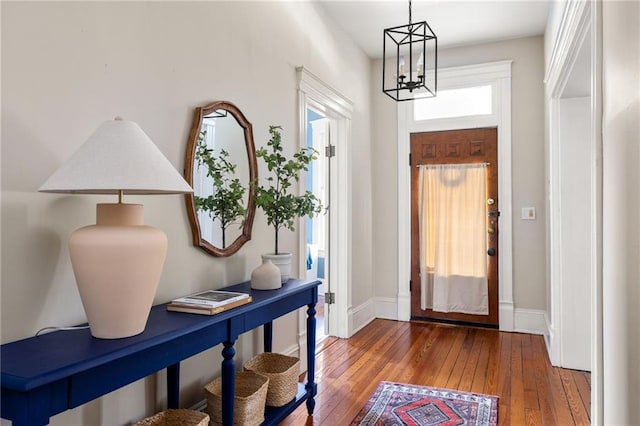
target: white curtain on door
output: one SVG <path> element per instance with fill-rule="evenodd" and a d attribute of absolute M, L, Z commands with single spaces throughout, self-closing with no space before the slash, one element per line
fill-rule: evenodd
<path fill-rule="evenodd" d="M 453 312 L 488 315 L 487 244 L 486 217 L 486 164 L 457 164 L 455 165 L 427 165 L 419 166 L 419 208 L 421 308 L 441 312 Z"/>

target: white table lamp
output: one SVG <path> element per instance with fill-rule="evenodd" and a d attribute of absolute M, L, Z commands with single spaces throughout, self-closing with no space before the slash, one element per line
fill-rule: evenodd
<path fill-rule="evenodd" d="M 128 337 L 144 331 L 166 256 L 167 238 L 161 230 L 144 225 L 142 204 L 123 204 L 123 194 L 180 194 L 192 192 L 193 190 L 136 123 L 117 118 L 102 124 L 76 152 L 39 188 L 39 192 L 91 194 L 118 194 L 118 203 L 97 205 L 96 225 L 87 226 L 74 231 L 69 240 L 69 250 L 76 281 L 93 337 L 109 339 Z"/>

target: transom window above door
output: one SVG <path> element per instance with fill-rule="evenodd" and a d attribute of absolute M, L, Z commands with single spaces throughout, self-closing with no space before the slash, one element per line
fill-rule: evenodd
<path fill-rule="evenodd" d="M 413 112 L 415 121 L 429 120 L 458 117 L 490 115 L 493 113 L 493 96 L 492 85 L 477 86 L 444 90 L 439 90 L 436 97 L 418 99 L 414 100 L 414 107 Z"/>

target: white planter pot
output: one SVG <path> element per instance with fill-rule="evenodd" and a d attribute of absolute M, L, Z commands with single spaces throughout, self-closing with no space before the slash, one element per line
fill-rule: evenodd
<path fill-rule="evenodd" d="M 281 283 L 286 283 L 290 276 L 291 270 L 291 263 L 292 253 L 282 253 L 280 254 L 263 254 L 262 257 L 263 260 L 267 259 L 271 261 L 274 265 L 280 269 L 281 275 Z"/>

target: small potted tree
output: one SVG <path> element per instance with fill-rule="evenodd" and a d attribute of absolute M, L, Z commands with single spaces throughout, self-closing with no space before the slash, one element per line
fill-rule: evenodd
<path fill-rule="evenodd" d="M 205 140 L 206 131 L 202 131 L 199 136 L 196 151 L 196 157 L 198 164 L 206 167 L 208 177 L 212 179 L 213 187 L 213 193 L 205 197 L 194 195 L 195 206 L 197 210 L 207 212 L 213 221 L 217 219 L 220 224 L 222 249 L 226 248 L 226 232 L 228 227 L 235 223 L 241 227 L 245 218 L 246 210 L 243 204 L 245 189 L 242 185 L 239 178 L 235 176 L 236 165 L 229 161 L 229 153 L 223 149 L 215 156 L 213 150 L 208 147 Z"/>
<path fill-rule="evenodd" d="M 322 209 L 321 200 L 308 190 L 300 195 L 293 194 L 293 184 L 298 182 L 301 171 L 307 171 L 310 163 L 318 157 L 318 152 L 311 147 L 303 147 L 289 159 L 284 156 L 281 135 L 282 126 L 269 126 L 269 132 L 271 136 L 266 148 L 262 147 L 256 152 L 256 156 L 264 161 L 270 174 L 263 185 L 256 184 L 256 206 L 263 210 L 267 218 L 267 223 L 274 229 L 274 253 L 262 255 L 263 259 L 268 259 L 281 270 L 281 283 L 285 283 L 290 275 L 292 254 L 288 252 L 283 253 L 279 247 L 279 231 L 284 227 L 294 232 L 296 219 L 306 216 L 311 217 L 320 213 Z"/>

